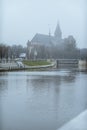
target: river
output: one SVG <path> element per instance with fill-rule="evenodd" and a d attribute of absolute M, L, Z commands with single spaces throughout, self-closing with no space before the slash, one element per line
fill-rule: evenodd
<path fill-rule="evenodd" d="M 56 69 L 58 70 L 46 71 L 34 71 L 30 72 L 28 71 L 8 72 L 0 72 L 0 119 L 1 125 L 0 123 L 1 128 L 0 130 L 55 130 L 62 126 L 70 120 L 77 116 L 78 115 L 82 112 L 87 109 L 87 72 L 78 72 L 74 70 L 70 69 Z"/>

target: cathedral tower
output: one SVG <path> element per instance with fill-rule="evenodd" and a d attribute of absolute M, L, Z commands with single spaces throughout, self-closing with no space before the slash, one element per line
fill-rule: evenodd
<path fill-rule="evenodd" d="M 62 37 L 62 34 L 59 23 L 58 22 L 56 29 L 54 33 L 54 36 L 57 41 L 61 41 Z"/>

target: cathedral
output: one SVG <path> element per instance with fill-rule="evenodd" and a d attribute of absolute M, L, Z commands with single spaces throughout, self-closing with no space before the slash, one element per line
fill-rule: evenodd
<path fill-rule="evenodd" d="M 32 40 L 27 42 L 27 46 L 28 58 L 32 57 L 32 59 L 35 55 L 37 58 L 39 54 L 39 57 L 41 54 L 42 56 L 43 52 L 44 54 L 46 49 L 44 51 L 40 49 L 44 48 L 50 48 L 51 46 L 51 49 L 54 45 L 56 48 L 56 44 L 58 48 L 59 47 L 60 49 L 63 44 L 61 43 L 63 43 L 62 34 L 59 24 L 60 23 L 57 24 L 53 37 L 50 32 L 50 30 L 48 35 L 36 33 L 36 34 L 33 38 Z M 47 51 L 46 52 L 47 54 Z"/>
<path fill-rule="evenodd" d="M 54 33 L 54 36 L 51 36 L 50 30 L 48 35 L 43 34 L 39 34 L 37 33 L 33 38 L 31 41 L 31 45 L 42 45 L 46 46 L 55 45 L 61 43 L 62 39 L 62 33 L 60 28 L 59 23 L 58 23 Z"/>
<path fill-rule="evenodd" d="M 77 51 L 76 46 L 76 41 L 72 35 L 70 35 L 66 38 L 63 39 L 62 37 L 62 33 L 59 23 L 58 23 L 55 30 L 54 35 L 51 35 L 50 30 L 48 35 L 42 34 L 37 33 L 32 39 L 32 40 L 27 42 L 27 55 L 28 59 L 45 58 L 64 58 L 64 56 L 68 58 L 70 58 L 76 56 L 77 54 L 76 49 Z"/>

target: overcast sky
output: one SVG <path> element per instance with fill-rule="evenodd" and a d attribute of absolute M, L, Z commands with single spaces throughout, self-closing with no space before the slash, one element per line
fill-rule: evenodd
<path fill-rule="evenodd" d="M 13 44 L 20 44 L 25 46 L 27 41 L 32 39 L 33 37 L 36 33 L 47 34 L 49 33 L 49 27 L 51 31 L 51 35 L 53 35 L 58 21 L 59 21 L 62 32 L 63 38 L 68 37 L 68 35 L 73 35 L 77 42 L 78 47 L 83 48 L 83 47 L 87 47 L 86 45 L 85 36 L 86 31 L 85 33 L 86 21 L 85 23 L 86 17 L 86 10 L 85 8 L 86 4 L 85 0 L 0 0 L 1 1 L 0 6 L 1 4 L 1 15 L 0 13 L 1 21 L 1 25 L 0 30 L 1 33 L 0 42 L 4 42 L 4 43 L 12 45 Z"/>

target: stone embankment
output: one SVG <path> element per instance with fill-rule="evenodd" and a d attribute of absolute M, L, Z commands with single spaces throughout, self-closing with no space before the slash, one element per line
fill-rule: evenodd
<path fill-rule="evenodd" d="M 12 61 L 8 62 L 4 62 L 0 63 L 0 71 L 4 71 L 13 70 L 23 69 L 24 67 L 25 66 L 21 63 L 23 62 L 20 62 L 16 61 L 18 62 Z"/>
<path fill-rule="evenodd" d="M 86 69 L 87 71 L 87 60 L 79 60 L 78 66 L 79 64 L 79 70 L 85 70 Z"/>

